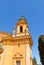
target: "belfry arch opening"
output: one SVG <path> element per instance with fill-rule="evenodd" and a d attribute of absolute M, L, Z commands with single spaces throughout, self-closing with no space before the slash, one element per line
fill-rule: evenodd
<path fill-rule="evenodd" d="M 23 32 L 23 26 L 20 26 L 20 32 Z"/>

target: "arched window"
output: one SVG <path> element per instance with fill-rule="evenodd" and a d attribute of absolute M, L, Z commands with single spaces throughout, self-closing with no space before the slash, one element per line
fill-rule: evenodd
<path fill-rule="evenodd" d="M 20 26 L 20 32 L 23 32 L 23 28 L 24 27 Z"/>
<path fill-rule="evenodd" d="M 20 61 L 16 61 L 16 65 L 21 65 L 21 62 Z"/>

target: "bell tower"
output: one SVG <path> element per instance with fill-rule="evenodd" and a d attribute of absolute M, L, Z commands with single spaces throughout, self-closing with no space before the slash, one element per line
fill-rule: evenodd
<path fill-rule="evenodd" d="M 17 50 L 18 54 L 16 55 L 21 54 L 22 58 L 18 60 L 17 58 L 17 63 L 18 63 L 19 61 L 19 65 L 32 65 L 32 46 L 33 44 L 31 36 L 28 30 L 29 28 L 29 27 L 26 19 L 23 15 L 18 21 L 16 25 L 16 32 L 15 37 L 19 39 L 17 43 L 18 47 L 17 49 L 19 50 Z M 17 41 L 17 40 L 16 39 L 16 41 Z M 15 47 L 14 46 L 14 48 L 15 48 Z M 16 52 L 15 51 L 15 53 L 16 53 Z M 15 60 L 15 59 L 14 58 L 14 60 Z M 14 65 L 15 65 L 15 64 L 14 63 Z M 18 64 L 17 64 L 17 65 L 18 65 Z"/>
<path fill-rule="evenodd" d="M 17 24 L 17 33 L 21 33 L 28 32 L 28 25 L 27 21 L 23 15 L 19 20 Z"/>
<path fill-rule="evenodd" d="M 0 65 L 33 65 L 32 62 L 32 44 L 33 46 L 32 38 L 29 31 L 28 32 L 29 27 L 26 19 L 23 15 L 18 21 L 16 24 L 16 28 L 13 29 L 13 33 L 12 34 L 4 33 L 0 33 L 1 37 L 1 43 L 3 47 L 3 48 L 4 49 L 0 48 L 0 57 L 1 55 Z M 3 52 L 3 53 L 2 54 L 2 52 Z"/>
<path fill-rule="evenodd" d="M 28 24 L 26 19 L 23 15 L 19 20 L 16 25 L 17 27 L 17 32 L 16 32 L 19 36 L 22 35 L 23 37 L 24 33 L 26 35 L 28 35 Z"/>

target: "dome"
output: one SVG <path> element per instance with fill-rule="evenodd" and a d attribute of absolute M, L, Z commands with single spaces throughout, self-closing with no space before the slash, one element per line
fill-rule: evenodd
<path fill-rule="evenodd" d="M 21 16 L 19 20 L 20 21 L 21 20 L 25 20 L 26 22 L 26 18 L 23 16 Z"/>
<path fill-rule="evenodd" d="M 28 24 L 26 18 L 23 16 L 21 16 L 17 23 L 17 24 L 22 23 Z"/>

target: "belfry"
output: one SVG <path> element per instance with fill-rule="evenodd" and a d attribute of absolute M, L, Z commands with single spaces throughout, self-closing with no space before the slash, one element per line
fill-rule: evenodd
<path fill-rule="evenodd" d="M 32 44 L 33 46 L 32 38 L 29 31 L 28 30 L 29 27 L 26 19 L 23 15 L 18 21 L 16 24 L 16 28 L 13 29 L 13 33 L 11 34 L 4 32 L 0 32 L 0 65 L 33 65 L 32 62 Z"/>

